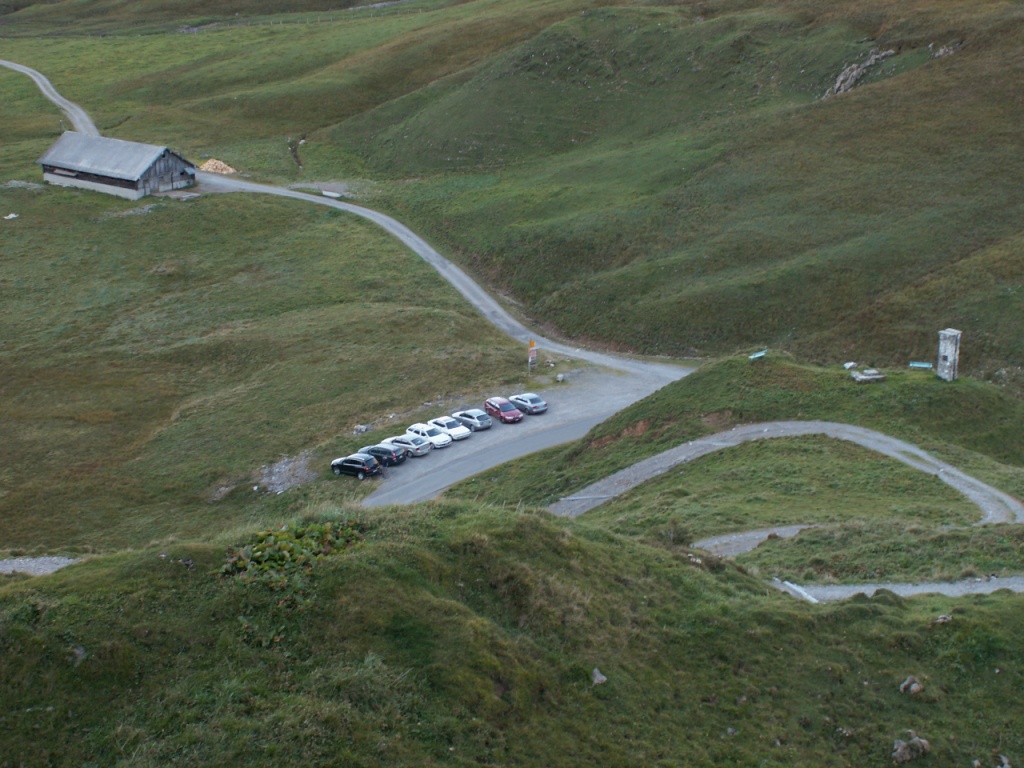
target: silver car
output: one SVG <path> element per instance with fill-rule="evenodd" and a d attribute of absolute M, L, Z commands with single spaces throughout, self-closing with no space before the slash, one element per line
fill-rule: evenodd
<path fill-rule="evenodd" d="M 409 456 L 422 456 L 428 453 L 433 449 L 433 445 L 426 439 L 415 435 L 407 434 L 386 438 L 382 443 L 394 445 L 404 449 Z"/>
<path fill-rule="evenodd" d="M 547 411 L 548 405 L 544 400 L 534 393 L 526 393 L 513 395 L 508 398 L 518 409 L 524 413 L 534 415 L 540 414 Z"/>
<path fill-rule="evenodd" d="M 492 421 L 490 416 L 480 409 L 471 409 L 453 413 L 452 416 L 473 432 L 488 429 L 492 426 Z"/>

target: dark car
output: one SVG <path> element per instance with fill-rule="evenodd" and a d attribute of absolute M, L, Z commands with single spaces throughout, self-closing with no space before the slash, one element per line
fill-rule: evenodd
<path fill-rule="evenodd" d="M 360 453 L 356 453 L 349 456 L 336 459 L 331 463 L 332 471 L 337 475 L 348 474 L 356 477 L 361 480 L 368 476 L 379 475 L 382 470 L 381 464 L 371 455 Z"/>
<path fill-rule="evenodd" d="M 359 449 L 358 453 L 367 454 L 374 457 L 385 467 L 395 466 L 404 462 L 407 457 L 406 449 L 390 444 L 382 444 L 367 446 Z"/>
<path fill-rule="evenodd" d="M 485 401 L 484 408 L 487 414 L 503 423 L 515 423 L 521 421 L 524 415 L 514 404 L 504 397 L 492 397 Z"/>

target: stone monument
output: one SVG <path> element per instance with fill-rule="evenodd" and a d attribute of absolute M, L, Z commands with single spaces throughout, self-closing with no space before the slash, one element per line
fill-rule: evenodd
<path fill-rule="evenodd" d="M 939 348 L 937 368 L 937 376 L 947 381 L 954 381 L 958 376 L 958 365 L 960 342 L 962 331 L 950 328 L 938 331 L 939 339 Z"/>

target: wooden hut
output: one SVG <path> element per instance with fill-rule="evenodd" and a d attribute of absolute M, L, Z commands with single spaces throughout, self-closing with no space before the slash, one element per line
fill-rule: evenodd
<path fill-rule="evenodd" d="M 180 155 L 164 147 L 89 135 L 68 131 L 37 161 L 42 167 L 45 181 L 57 185 L 95 190 L 131 200 L 136 200 L 148 194 L 189 187 L 195 183 L 195 165 Z"/>

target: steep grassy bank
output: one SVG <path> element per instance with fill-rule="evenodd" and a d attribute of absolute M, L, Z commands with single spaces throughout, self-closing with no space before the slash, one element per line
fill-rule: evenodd
<path fill-rule="evenodd" d="M 1021 140 L 1020 102 L 1013 89 L 1022 67 L 1019 11 L 1014 6 L 945 4 L 940 11 L 873 3 L 830 7 L 820 15 L 785 4 L 759 4 L 754 10 L 714 12 L 699 23 L 690 8 L 606 9 L 569 20 L 481 68 L 467 81 L 440 83 L 433 96 L 405 100 L 344 123 L 332 136 L 386 170 L 420 177 L 393 194 L 395 208 L 451 243 L 467 264 L 524 302 L 531 314 L 574 334 L 641 351 L 728 351 L 740 345 L 776 344 L 824 360 L 836 355 L 901 360 L 933 357 L 935 329 L 950 326 L 966 329 L 965 370 L 988 373 L 1024 359 L 1017 322 L 1021 316 L 1019 224 L 1022 203 L 1015 147 Z M 820 100 L 838 73 L 874 49 L 895 51 L 850 94 Z M 953 45 L 955 54 L 931 59 L 940 47 Z"/>
<path fill-rule="evenodd" d="M 363 545 L 317 563 L 312 575 L 277 588 L 228 582 L 209 574 L 224 558 L 215 546 L 176 545 L 74 567 L 54 576 L 0 587 L 2 754 L 19 765 L 102 763 L 109 765 L 342 763 L 357 765 L 527 765 L 642 764 L 887 765 L 893 740 L 912 727 L 932 742 L 933 759 L 962 765 L 995 749 L 1015 757 L 1023 746 L 1006 705 L 1020 685 L 1020 598 L 999 595 L 951 603 L 930 597 L 907 602 L 888 595 L 824 608 L 798 603 L 727 566 L 645 546 L 587 525 L 452 504 L 432 504 L 404 512 L 384 511 L 366 522 Z M 924 681 L 925 693 L 912 699 L 897 692 L 908 673 Z M 590 672 L 596 665 L 609 681 L 594 687 Z M 952 611 L 952 624 L 932 625 L 935 616 Z"/>

